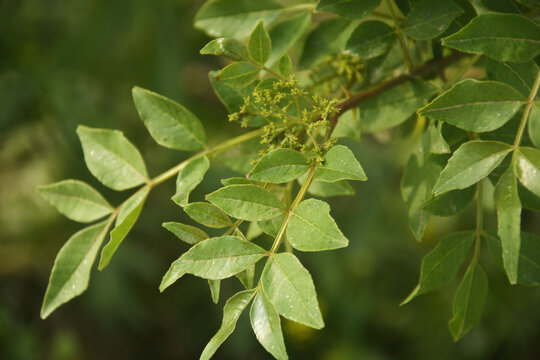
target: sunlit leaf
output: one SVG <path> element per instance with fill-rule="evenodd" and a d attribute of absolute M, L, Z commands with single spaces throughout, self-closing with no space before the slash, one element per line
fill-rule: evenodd
<path fill-rule="evenodd" d="M 209 235 L 202 230 L 196 227 L 176 222 L 167 222 L 162 224 L 164 228 L 165 228 L 178 237 L 178 238 L 187 243 L 193 245 L 209 238 Z"/>
<path fill-rule="evenodd" d="M 199 223 L 208 227 L 215 228 L 222 228 L 231 226 L 232 222 L 228 216 L 224 212 L 214 205 L 209 203 L 201 202 L 195 202 L 187 205 L 183 208 L 186 213 L 190 218 Z"/>
<path fill-rule="evenodd" d="M 248 179 L 274 183 L 280 183 L 292 181 L 305 173 L 309 167 L 306 158 L 300 152 L 290 149 L 280 148 L 272 151 L 262 157 L 253 168 L 248 175 Z"/>
<path fill-rule="evenodd" d="M 367 177 L 362 167 L 350 149 L 342 145 L 334 145 L 324 156 L 324 160 L 322 164 L 318 166 L 314 176 L 314 180 L 330 182 L 334 182 L 342 180 L 353 180 L 366 181 Z"/>
<path fill-rule="evenodd" d="M 186 164 L 186 166 L 179 171 L 176 181 L 176 193 L 172 198 L 173 201 L 180 206 L 184 206 L 188 204 L 189 196 L 192 190 L 202 181 L 205 174 L 209 168 L 210 164 L 208 157 L 204 156 L 192 160 Z"/>
<path fill-rule="evenodd" d="M 284 343 L 279 314 L 278 312 L 266 296 L 263 290 L 259 290 L 254 299 L 250 311 L 250 317 L 252 328 L 258 340 L 268 352 L 272 354 L 277 360 L 284 360 L 288 359 Z"/>

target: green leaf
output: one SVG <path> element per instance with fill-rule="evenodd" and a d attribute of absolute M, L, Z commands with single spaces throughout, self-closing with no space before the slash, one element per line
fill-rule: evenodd
<path fill-rule="evenodd" d="M 281 214 L 285 210 L 284 206 L 274 194 L 260 187 L 253 185 L 232 185 L 220 189 L 206 196 L 207 200 L 214 204 L 226 213 L 234 218 L 251 221 L 259 221 L 273 218 Z"/>
<path fill-rule="evenodd" d="M 359 112 L 358 108 L 354 108 L 346 112 L 340 117 L 332 135 L 333 137 L 338 138 L 342 138 L 347 137 L 359 141 L 361 140 L 361 130 Z"/>
<path fill-rule="evenodd" d="M 278 23 L 269 30 L 269 34 L 272 42 L 272 51 L 267 63 L 269 64 L 273 64 L 279 59 L 296 43 L 306 34 L 311 24 L 311 11 L 305 11 L 297 14 L 279 23 Z"/>
<path fill-rule="evenodd" d="M 252 59 L 261 64 L 264 64 L 268 59 L 270 55 L 272 47 L 270 37 L 264 26 L 262 19 L 254 29 L 251 34 L 248 43 L 248 48 L 250 56 Z"/>
<path fill-rule="evenodd" d="M 215 228 L 222 228 L 232 226 L 232 222 L 228 216 L 221 210 L 217 207 L 215 205 L 203 202 L 195 202 L 187 205 L 183 208 L 186 213 L 190 218 L 199 223 L 208 227 Z"/>
<path fill-rule="evenodd" d="M 486 73 L 490 79 L 505 83 L 511 86 L 515 89 L 521 92 L 524 97 L 528 97 L 532 90 L 536 76 L 539 70 L 539 68 L 533 60 L 521 63 L 504 62 L 500 62 L 492 60 L 488 60 L 486 66 Z"/>
<path fill-rule="evenodd" d="M 278 360 L 284 360 L 288 359 L 283 338 L 279 314 L 278 312 L 266 296 L 263 290 L 257 291 L 250 310 L 250 317 L 252 328 L 258 340 L 264 348 Z"/>
<path fill-rule="evenodd" d="M 393 88 L 372 99 L 366 101 L 359 106 L 360 112 L 362 130 L 367 133 L 375 133 L 401 124 L 417 111 L 436 90 L 433 86 L 426 82 L 410 81 Z"/>
<path fill-rule="evenodd" d="M 257 163 L 247 176 L 249 179 L 273 183 L 282 183 L 291 181 L 303 175 L 309 168 L 306 157 L 299 152 L 291 149 L 281 148 L 272 151 L 263 156 Z"/>
<path fill-rule="evenodd" d="M 212 280 L 218 280 L 230 277 L 244 270 L 257 262 L 266 255 L 266 251 L 258 246 L 249 242 L 243 240 L 236 236 L 223 236 L 208 239 L 198 243 L 192 247 L 179 258 L 171 264 L 169 269 L 163 278 L 160 287 L 160 291 L 162 291 L 172 284 L 181 276 L 186 273 L 192 274 L 199 277 Z"/>
<path fill-rule="evenodd" d="M 460 146 L 454 153 L 441 173 L 434 188 L 434 194 L 439 195 L 451 190 L 458 189 L 464 189 L 476 183 L 491 173 L 503 160 L 512 149 L 510 145 L 501 142 L 493 141 L 470 141 Z"/>
<path fill-rule="evenodd" d="M 473 261 L 464 276 L 456 292 L 453 307 L 453 318 L 448 322 L 449 329 L 453 337 L 454 341 L 458 341 L 480 321 L 484 310 L 485 301 L 488 293 L 488 281 L 484 271 L 477 261 Z"/>
<path fill-rule="evenodd" d="M 350 149 L 342 145 L 335 145 L 324 155 L 324 162 L 319 166 L 318 166 L 314 176 L 314 180 L 330 182 L 334 182 L 342 180 L 353 180 L 366 181 L 367 177 L 363 169 Z"/>
<path fill-rule="evenodd" d="M 514 167 L 510 166 L 499 179 L 495 187 L 495 191 L 494 195 L 497 212 L 498 228 L 498 234 L 502 242 L 503 256 L 503 262 L 510 284 L 516 284 L 518 276 L 518 267 L 520 247 L 521 240 L 520 236 L 521 226 L 521 212 L 522 208 L 517 189 L 517 181 Z"/>
<path fill-rule="evenodd" d="M 447 192 L 442 195 L 433 198 L 425 203 L 422 207 L 423 209 L 433 215 L 446 217 L 455 215 L 469 205 L 472 201 L 476 193 L 476 188 L 472 186 L 462 190 L 454 190 Z"/>
<path fill-rule="evenodd" d="M 341 180 L 336 182 L 330 183 L 322 181 L 313 181 L 308 189 L 308 193 L 315 196 L 320 197 L 346 196 L 351 196 L 355 194 L 353 187 L 345 180 Z"/>
<path fill-rule="evenodd" d="M 514 116 L 523 104 L 523 96 L 516 90 L 510 86 L 503 83 L 491 81 L 479 81 L 472 79 L 467 79 L 458 83 L 419 110 L 419 114 L 434 119 L 441 120 L 468 131 L 479 132 L 488 132 L 499 128 Z"/>
<path fill-rule="evenodd" d="M 249 289 L 253 288 L 253 285 L 255 273 L 255 264 L 254 264 L 243 271 L 237 274 L 236 275 L 236 276 L 240 281 L 245 288 Z"/>
<path fill-rule="evenodd" d="M 315 28 L 311 31 L 304 42 L 304 46 L 298 67 L 302 70 L 312 68 L 328 56 L 334 55 L 344 49 L 345 45 L 356 25 L 357 24 L 347 19 L 338 18 L 324 20 L 317 24 Z"/>
<path fill-rule="evenodd" d="M 381 0 L 320 0 L 316 8 L 316 11 L 321 12 L 331 12 L 344 17 L 355 19 L 364 17 L 368 15 L 380 4 Z"/>
<path fill-rule="evenodd" d="M 540 109 L 535 101 L 531 110 L 528 123 L 528 130 L 529 136 L 534 145 L 538 148 L 540 148 Z"/>
<path fill-rule="evenodd" d="M 244 98 L 245 98 L 251 95 L 255 87 L 256 81 L 248 86 L 244 87 L 234 87 L 215 79 L 219 75 L 219 71 L 209 71 L 209 79 L 211 84 L 217 96 L 227 109 L 229 113 L 239 112 L 241 108 L 244 103 Z"/>
<path fill-rule="evenodd" d="M 364 59 L 374 58 L 387 52 L 392 44 L 396 39 L 394 29 L 385 23 L 380 21 L 366 21 L 359 24 L 353 32 L 347 42 L 346 49 L 356 54 Z"/>
<path fill-rule="evenodd" d="M 180 206 L 184 206 L 188 204 L 189 196 L 193 189 L 202 181 L 205 174 L 209 170 L 210 163 L 207 157 L 203 155 L 203 157 L 196 158 L 190 161 L 179 171 L 176 182 L 176 193 L 172 198 L 173 201 Z"/>
<path fill-rule="evenodd" d="M 434 38 L 440 35 L 449 27 L 453 20 L 463 13 L 463 9 L 451 1 L 429 0 L 423 0 L 414 4 L 403 25 L 403 31 L 409 36 L 414 39 L 421 40 L 426 40 Z"/>
<path fill-rule="evenodd" d="M 486 55 L 496 60 L 514 62 L 524 62 L 532 59 L 540 53 L 540 28 L 535 23 L 520 15 L 508 14 L 487 13 L 480 15 L 475 18 L 466 26 L 456 33 L 443 39 L 443 45 L 465 52 Z"/>
<path fill-rule="evenodd" d="M 208 280 L 209 287 L 211 292 L 211 295 L 213 303 L 217 304 L 219 301 L 220 290 L 221 280 Z"/>
<path fill-rule="evenodd" d="M 215 55 L 217 56 L 222 55 L 227 57 L 232 60 L 237 61 L 248 60 L 249 56 L 247 47 L 240 41 L 236 39 L 222 37 L 211 41 L 207 44 L 200 50 L 200 54 L 205 55 Z"/>
<path fill-rule="evenodd" d="M 430 133 L 431 138 L 430 141 L 430 152 L 434 154 L 447 154 L 452 152 L 448 144 L 445 140 L 442 134 L 442 122 L 439 122 L 437 126 L 431 121 L 428 130 Z"/>
<path fill-rule="evenodd" d="M 159 145 L 169 148 L 178 150 L 195 151 L 200 150 L 206 147 L 206 135 L 203 127 L 199 119 L 187 109 L 181 105 L 161 95 L 139 87 L 134 87 L 132 91 L 134 102 L 140 117 L 144 123 L 150 134 Z"/>
<path fill-rule="evenodd" d="M 243 177 L 230 177 L 232 178 L 221 179 L 221 183 L 225 186 L 234 185 L 241 185 L 252 184 L 252 182 Z"/>
<path fill-rule="evenodd" d="M 419 145 L 411 155 L 406 165 L 401 182 L 401 192 L 403 199 L 408 207 L 409 226 L 416 240 L 421 240 L 430 218 L 430 213 L 424 210 L 423 206 L 426 202 L 431 199 L 433 187 L 443 167 L 429 151 L 431 139 L 429 132 L 425 132 Z"/>
<path fill-rule="evenodd" d="M 261 221 L 257 223 L 262 231 L 266 234 L 272 236 L 272 237 L 276 237 L 282 225 L 285 220 L 285 214 L 276 217 L 268 220 Z"/>
<path fill-rule="evenodd" d="M 249 62 L 245 61 L 241 61 L 229 65 L 222 69 L 216 78 L 216 80 L 221 81 L 230 86 L 235 87 L 244 87 L 249 85 L 257 79 L 260 69 L 260 68 Z"/>
<path fill-rule="evenodd" d="M 94 262 L 98 251 L 107 233 L 110 224 L 110 220 L 93 225 L 87 227 L 74 234 L 64 245 L 60 250 L 55 260 L 43 302 L 40 315 L 42 319 L 46 318 L 58 307 L 84 292 L 87 288 L 90 276 L 91 268 Z"/>
<path fill-rule="evenodd" d="M 313 281 L 309 273 L 295 256 L 289 253 L 279 253 L 272 256 L 266 265 L 261 276 L 262 286 L 268 298 L 282 316 L 289 319 L 317 329 L 324 327 L 324 324 L 317 300 L 315 288 Z"/>
<path fill-rule="evenodd" d="M 536 286 L 540 285 L 540 238 L 532 234 L 524 232 L 521 232 L 521 242 L 519 258 L 518 277 L 518 283 L 529 286 Z M 491 253 L 495 261 L 499 266 L 503 267 L 502 256 L 502 248 L 500 239 L 497 237 L 487 233 L 483 233 L 483 236 L 486 240 Z"/>
<path fill-rule="evenodd" d="M 540 7 L 540 0 L 516 0 L 517 2 L 521 4 L 532 8 L 539 9 Z"/>
<path fill-rule="evenodd" d="M 209 238 L 209 236 L 202 230 L 196 227 L 176 222 L 167 222 L 162 224 L 162 226 L 171 232 L 183 241 L 189 244 L 193 245 L 198 243 Z"/>
<path fill-rule="evenodd" d="M 280 72 L 284 77 L 288 77 L 291 74 L 292 70 L 292 62 L 290 57 L 288 53 L 284 53 L 282 57 L 279 59 L 278 66 Z"/>
<path fill-rule="evenodd" d="M 72 220 L 85 223 L 91 222 L 101 218 L 106 215 L 110 214 L 114 210 L 111 206 L 102 196 L 102 195 L 89 185 L 81 181 L 75 180 L 64 180 L 56 183 L 44 186 L 39 186 L 37 189 L 38 193 L 61 213 Z"/>
<path fill-rule="evenodd" d="M 465 259 L 475 239 L 475 233 L 471 231 L 464 231 L 451 234 L 442 238 L 435 248 L 423 258 L 418 285 L 407 298 L 400 305 L 406 304 L 419 295 L 435 290 L 451 282 L 455 277 L 461 265 Z"/>
<path fill-rule="evenodd" d="M 297 206 L 292 215 L 287 230 L 287 239 L 295 249 L 303 251 L 318 251 L 331 250 L 341 248 L 348 246 L 348 240 L 342 233 L 333 219 L 330 214 L 330 207 L 326 202 L 314 199 L 309 199 L 303 201 Z"/>
<path fill-rule="evenodd" d="M 99 266 L 99 270 L 104 269 L 109 263 L 118 248 L 137 220 L 147 197 L 150 191 L 150 187 L 143 187 L 129 198 L 120 208 L 118 216 L 114 228 L 111 232 L 109 241 L 103 248 L 101 254 Z"/>
<path fill-rule="evenodd" d="M 241 314 L 251 301 L 255 293 L 255 290 L 246 290 L 237 293 L 228 300 L 224 306 L 222 323 L 220 328 L 216 334 L 212 338 L 206 346 L 201 355 L 199 360 L 209 360 L 221 345 L 233 332 L 236 326 L 236 324 Z"/>
<path fill-rule="evenodd" d="M 205 3 L 195 15 L 194 26 L 203 31 L 211 37 L 220 37 L 243 38 L 248 36 L 250 32 L 261 19 L 268 26 L 276 20 L 282 13 L 282 7 L 272 0 L 213 0 Z"/>
<path fill-rule="evenodd" d="M 80 124 L 76 130 L 81 142 L 87 167 L 96 178 L 105 185 L 115 190 L 125 190 L 139 185 L 148 181 L 148 176 L 144 162 L 139 152 L 134 145 L 125 138 L 122 132 L 115 130 L 89 128 Z"/>
<path fill-rule="evenodd" d="M 529 190 L 537 196 L 540 197 L 540 150 L 528 147 L 520 147 L 517 154 L 517 174 L 521 183 Z"/>

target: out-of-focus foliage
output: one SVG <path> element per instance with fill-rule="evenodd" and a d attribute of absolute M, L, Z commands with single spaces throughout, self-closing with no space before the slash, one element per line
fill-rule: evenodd
<path fill-rule="evenodd" d="M 174 183 L 155 190 L 125 243 L 103 275 L 94 270 L 92 284 L 84 297 L 75 300 L 43 322 L 39 318 L 39 309 L 55 254 L 79 225 L 63 218 L 33 193 L 36 185 L 54 182 L 67 177 L 80 179 L 100 189 L 115 206 L 124 198 L 101 186 L 86 170 L 75 131 L 77 125 L 122 129 L 144 154 L 151 177 L 182 160 L 183 154 L 159 148 L 147 135 L 133 105 L 130 90 L 136 84 L 185 103 L 203 121 L 208 132 L 226 139 L 237 129 L 228 123 L 225 110 L 214 94 L 207 76 L 208 71 L 224 65 L 211 63 L 217 59 L 197 55 L 208 38 L 192 28 L 192 19 L 202 1 L 174 0 L 75 0 L 71 1 L 5 0 L 0 3 L 0 223 L 0 359 L 195 359 L 220 323 L 222 308 L 211 303 L 206 285 L 189 277 L 160 296 L 156 285 L 173 259 L 189 248 L 160 226 L 163 221 L 188 219 L 168 197 L 174 192 Z M 410 144 L 380 144 L 391 140 L 392 132 L 378 134 L 378 142 L 368 137 L 360 144 L 348 142 L 369 174 L 371 181 L 354 186 L 356 196 L 332 200 L 332 214 L 350 241 L 348 251 L 299 256 L 315 279 L 326 328 L 316 331 L 286 320 L 282 324 L 289 356 L 293 359 L 530 359 L 538 357 L 540 295 L 538 288 L 510 287 L 485 250 L 482 263 L 490 275 L 490 291 L 483 322 L 462 341 L 454 345 L 445 328 L 452 302 L 452 291 L 442 290 L 420 297 L 406 307 L 397 306 L 417 281 L 419 261 L 449 229 L 473 229 L 474 208 L 469 207 L 458 217 L 432 219 L 421 244 L 414 242 L 408 226 L 407 211 L 397 191 Z M 240 318 L 235 334 L 221 348 L 218 359 L 265 359 L 269 356 L 252 338 L 248 313 Z M 211 168 L 204 182 L 191 196 L 196 201 L 219 186 L 218 179 L 234 175 L 223 167 Z M 538 234 L 540 221 L 530 213 L 523 213 L 523 227 Z M 486 213 L 486 227 L 496 228 L 493 203 Z M 224 283 L 222 300 L 233 294 L 233 288 Z M 459 284 L 455 281 L 450 286 L 454 291 Z"/>

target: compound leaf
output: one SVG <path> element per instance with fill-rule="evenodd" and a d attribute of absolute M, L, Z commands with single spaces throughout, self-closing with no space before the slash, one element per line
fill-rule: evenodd
<path fill-rule="evenodd" d="M 268 352 L 272 354 L 277 360 L 284 360 L 288 359 L 285 347 L 280 321 L 279 313 L 265 295 L 264 290 L 259 290 L 256 295 L 251 306 L 250 313 L 250 317 L 252 328 L 258 340 Z"/>
<path fill-rule="evenodd" d="M 509 14 L 487 13 L 478 16 L 458 32 L 448 37 L 442 39 L 444 45 L 461 51 L 470 53 L 483 54 L 500 61 L 519 62 L 524 62 L 532 59 L 540 53 L 540 27 L 522 15 Z"/>
<path fill-rule="evenodd" d="M 420 295 L 442 287 L 452 281 L 468 253 L 475 239 L 475 233 L 471 231 L 465 231 L 451 234 L 442 238 L 434 249 L 423 258 L 421 267 L 419 283 L 410 295 L 400 304 L 403 305 Z"/>
<path fill-rule="evenodd" d="M 184 206 L 188 204 L 189 196 L 193 189 L 202 181 L 205 174 L 209 170 L 210 163 L 207 157 L 203 156 L 189 161 L 179 172 L 176 181 L 176 193 L 172 198 L 173 201 L 180 206 Z"/>
<path fill-rule="evenodd" d="M 169 148 L 178 150 L 195 151 L 200 150 L 206 147 L 206 135 L 203 127 L 199 119 L 187 109 L 181 105 L 163 96 L 148 90 L 138 87 L 134 87 L 132 91 L 134 102 L 140 117 L 154 140 L 160 145 Z"/>
<path fill-rule="evenodd" d="M 392 44 L 396 39 L 394 29 L 385 23 L 380 21 L 366 21 L 359 24 L 355 29 L 348 40 L 346 45 L 346 49 L 356 54 L 362 58 L 367 59 L 376 57 L 386 53 Z"/>
<path fill-rule="evenodd" d="M 342 234 L 334 220 L 330 215 L 330 206 L 324 201 L 313 199 L 309 199 L 303 201 L 297 206 L 292 215 L 287 228 L 287 239 L 295 249 L 303 251 L 320 251 L 337 249 L 348 246 L 348 239 Z"/>
<path fill-rule="evenodd" d="M 421 40 L 426 40 L 434 38 L 440 35 L 449 27 L 453 20 L 463 13 L 463 9 L 451 1 L 429 0 L 423 0 L 414 4 L 403 25 L 403 31 L 409 36 L 414 39 Z"/>
<path fill-rule="evenodd" d="M 38 193 L 61 213 L 72 220 L 85 223 L 91 222 L 109 214 L 114 210 L 108 202 L 104 199 L 102 195 L 89 185 L 81 181 L 75 180 L 64 180 L 59 182 L 45 186 L 41 186 L 37 188 Z"/>
<path fill-rule="evenodd" d="M 233 332 L 236 326 L 236 324 L 241 314 L 251 301 L 255 293 L 255 290 L 246 290 L 237 293 L 228 300 L 225 305 L 223 311 L 223 318 L 221 326 L 217 333 L 212 338 L 206 346 L 201 355 L 199 360 L 209 360 L 221 345 Z"/>
<path fill-rule="evenodd" d="M 176 222 L 167 222 L 162 224 L 164 228 L 165 228 L 171 232 L 183 241 L 189 244 L 193 245 L 198 243 L 209 238 L 209 235 L 202 230 L 196 227 Z"/>
<path fill-rule="evenodd" d="M 87 288 L 90 276 L 91 268 L 94 262 L 98 251 L 107 233 L 110 222 L 106 221 L 87 227 L 74 234 L 64 245 L 59 252 L 55 260 L 41 309 L 41 318 L 45 319 L 58 307 L 84 292 Z"/>
<path fill-rule="evenodd" d="M 520 235 L 521 229 L 521 214 L 522 208 L 518 193 L 516 176 L 514 167 L 510 166 L 499 179 L 495 187 L 495 203 L 497 211 L 498 227 L 498 234 L 501 240 L 503 252 L 503 263 L 508 277 L 511 284 L 516 284 L 518 277 L 518 265 L 521 239 Z"/>
<path fill-rule="evenodd" d="M 473 261 L 464 276 L 456 292 L 453 307 L 453 317 L 448 324 L 451 333 L 455 342 L 460 339 L 477 324 L 480 322 L 484 308 L 485 302 L 488 292 L 488 281 L 485 273 L 477 261 Z"/>
<path fill-rule="evenodd" d="M 220 209 L 214 205 L 209 203 L 201 202 L 195 202 L 187 205 L 183 208 L 186 213 L 190 218 L 199 223 L 208 227 L 215 228 L 222 228 L 232 226 L 232 222 L 228 216 Z"/>
<path fill-rule="evenodd" d="M 441 173 L 434 188 L 434 194 L 439 195 L 451 190 L 458 189 L 464 189 L 476 183 L 491 173 L 503 160 L 512 149 L 510 145 L 501 142 L 493 141 L 470 141 L 460 146 L 454 153 Z"/>
<path fill-rule="evenodd" d="M 274 194 L 263 188 L 255 185 L 231 185 L 222 188 L 206 196 L 206 199 L 229 215 L 235 218 L 250 221 L 259 221 L 273 218 L 281 214 L 285 210 L 284 206 Z"/>
<path fill-rule="evenodd" d="M 510 86 L 503 83 L 492 81 L 479 81 L 472 79 L 467 79 L 458 83 L 419 110 L 419 114 L 437 120 L 441 120 L 468 131 L 481 132 L 492 131 L 501 127 L 514 116 L 523 104 L 523 95 Z"/>
<path fill-rule="evenodd" d="M 309 273 L 295 256 L 289 253 L 279 253 L 272 256 L 266 265 L 261 276 L 262 286 L 268 298 L 276 308 L 281 315 L 289 319 L 317 329 L 324 327 L 324 323 L 320 311 L 317 300 L 315 288 L 313 281 Z"/>
<path fill-rule="evenodd" d="M 140 153 L 132 143 L 124 137 L 123 133 L 117 130 L 101 129 L 97 129 L 79 125 L 77 129 L 77 133 L 81 142 L 87 167 L 96 178 L 105 185 L 115 190 L 125 190 L 139 185 L 148 181 L 148 176 L 145 165 Z"/>
<path fill-rule="evenodd" d="M 314 180 L 330 182 L 334 182 L 342 180 L 353 180 L 366 181 L 367 177 L 362 167 L 350 149 L 342 145 L 335 145 L 324 156 L 324 162 L 319 166 L 318 166 L 314 176 Z"/>
<path fill-rule="evenodd" d="M 150 191 L 149 187 L 143 187 L 129 198 L 120 208 L 114 229 L 111 232 L 109 242 L 103 248 L 101 254 L 99 266 L 100 271 L 108 265 L 114 254 L 137 220 L 147 197 Z"/>
<path fill-rule="evenodd" d="M 260 69 L 260 68 L 250 62 L 242 61 L 231 64 L 227 66 L 221 70 L 215 80 L 221 81 L 226 84 L 233 87 L 244 87 L 249 85 L 257 79 Z"/>
<path fill-rule="evenodd" d="M 248 179 L 274 183 L 282 183 L 291 181 L 303 175 L 309 168 L 307 161 L 304 155 L 297 151 L 289 149 L 281 148 L 272 151 L 263 156 L 257 163 L 248 175 Z"/>

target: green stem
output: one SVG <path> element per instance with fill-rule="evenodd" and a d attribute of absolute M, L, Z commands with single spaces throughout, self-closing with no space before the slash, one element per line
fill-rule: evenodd
<path fill-rule="evenodd" d="M 399 21 L 396 14 L 391 0 L 386 0 L 386 4 L 392 17 L 396 31 L 402 50 L 405 62 L 408 69 L 410 72 L 413 68 L 413 65 L 409 55 L 405 38 L 399 24 Z"/>
<path fill-rule="evenodd" d="M 286 229 L 295 210 L 298 205 L 303 199 L 313 179 L 316 170 L 316 166 L 312 166 L 309 173 L 307 177 L 303 183 L 295 199 L 287 212 L 287 215 L 281 226 L 279 231 L 275 238 L 269 253 L 273 254 L 277 251 L 280 245 L 284 235 Z"/>
<path fill-rule="evenodd" d="M 473 261 L 476 261 L 478 257 L 480 249 L 481 238 L 483 230 L 483 181 L 480 181 L 477 185 L 477 203 L 476 226 L 476 235 L 475 246 L 474 250 Z"/>
<path fill-rule="evenodd" d="M 512 163 L 515 164 L 517 154 L 517 150 L 521 142 L 527 122 L 531 111 L 534 104 L 534 100 L 536 97 L 540 87 L 540 70 L 537 75 L 536 79 L 530 94 L 527 100 L 525 110 L 522 117 L 518 130 L 513 146 L 513 152 Z"/>

